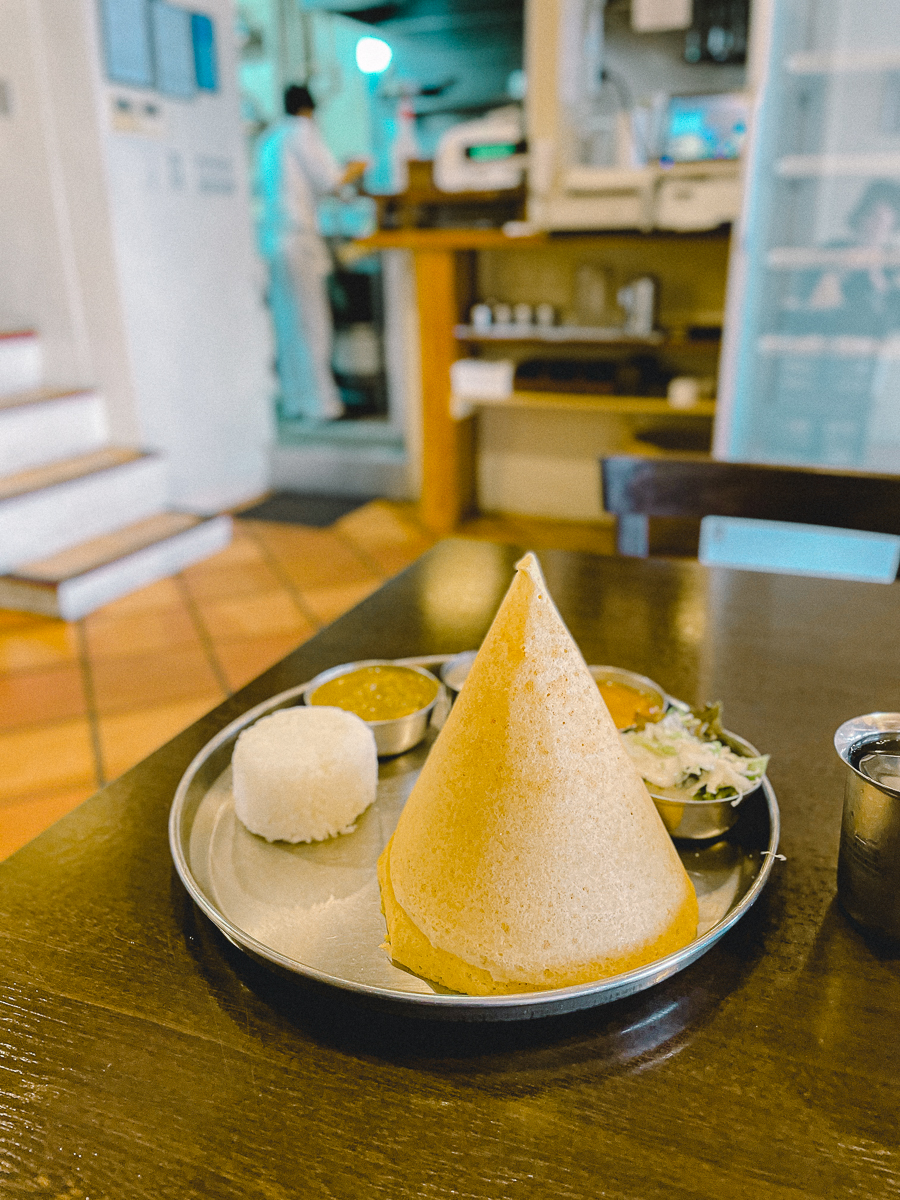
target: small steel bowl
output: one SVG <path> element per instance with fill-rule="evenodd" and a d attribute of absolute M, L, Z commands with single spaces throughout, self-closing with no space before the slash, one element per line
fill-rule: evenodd
<path fill-rule="evenodd" d="M 477 655 L 477 651 L 471 650 L 456 654 L 441 665 L 440 670 L 440 676 L 442 681 L 451 692 L 458 694 L 466 679 Z"/>
<path fill-rule="evenodd" d="M 763 784 L 761 779 L 756 786 L 738 796 L 722 800 L 677 800 L 670 797 L 654 794 L 651 785 L 645 783 L 667 830 L 673 838 L 696 840 L 704 840 L 723 835 L 734 825 L 739 815 L 739 806 Z M 736 752 L 745 757 L 759 757 L 759 752 L 749 742 L 728 731 L 723 730 L 722 739 Z"/>
<path fill-rule="evenodd" d="M 384 757 L 401 754 L 413 748 L 425 737 L 432 713 L 442 692 L 442 685 L 433 673 L 422 667 L 397 663 L 391 660 L 363 660 L 333 667 L 317 675 L 301 693 L 304 703 L 309 705 L 312 694 L 326 682 L 364 667 L 375 666 L 401 666 L 405 669 L 418 673 L 435 684 L 435 698 L 426 706 L 404 716 L 383 720 L 365 720 L 374 734 L 378 757 Z"/>
<path fill-rule="evenodd" d="M 650 697 L 659 708 L 661 717 L 665 712 L 669 704 L 669 698 L 660 686 L 654 681 L 637 673 L 623 668 L 606 665 L 589 665 L 588 669 L 597 684 L 607 680 L 630 688 L 645 696 Z"/>

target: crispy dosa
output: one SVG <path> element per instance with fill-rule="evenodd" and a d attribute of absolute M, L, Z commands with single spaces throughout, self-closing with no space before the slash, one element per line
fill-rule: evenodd
<path fill-rule="evenodd" d="M 624 747 L 599 691 L 549 595 L 535 556 L 523 558 L 462 690 L 414 786 L 394 834 L 378 864 L 391 958 L 416 973 L 454 990 L 477 995 L 558 988 L 611 976 L 649 963 L 688 944 L 697 934 L 697 903 L 694 890 L 651 799 Z"/>

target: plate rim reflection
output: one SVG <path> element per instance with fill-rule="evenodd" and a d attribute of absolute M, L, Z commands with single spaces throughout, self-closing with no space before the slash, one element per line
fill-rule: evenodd
<path fill-rule="evenodd" d="M 281 953 L 238 926 L 218 906 L 198 882 L 190 865 L 190 826 L 185 829 L 192 782 L 213 755 L 257 719 L 301 697 L 310 684 L 310 679 L 254 705 L 223 728 L 196 754 L 180 779 L 170 810 L 168 826 L 170 849 L 177 873 L 195 904 L 231 943 L 249 955 L 284 972 L 359 995 L 382 1005 L 428 1017 L 471 1020 L 510 1019 L 551 1015 L 612 1002 L 652 987 L 675 974 L 703 955 L 742 918 L 759 897 L 772 871 L 780 835 L 780 813 L 775 793 L 767 777 L 762 780 L 769 824 L 769 839 L 753 882 L 737 903 L 713 927 L 676 952 L 634 970 L 600 980 L 545 991 L 493 996 L 471 996 L 462 994 L 408 992 L 333 975 Z M 398 665 L 439 666 L 453 655 L 429 655 L 393 659 Z"/>

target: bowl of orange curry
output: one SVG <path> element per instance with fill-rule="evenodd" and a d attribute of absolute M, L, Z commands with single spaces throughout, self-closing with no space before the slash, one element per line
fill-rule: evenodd
<path fill-rule="evenodd" d="M 623 668 L 605 665 L 600 666 L 590 665 L 588 669 L 596 682 L 616 726 L 619 731 L 659 721 L 665 713 L 668 701 L 664 692 L 653 680 Z"/>

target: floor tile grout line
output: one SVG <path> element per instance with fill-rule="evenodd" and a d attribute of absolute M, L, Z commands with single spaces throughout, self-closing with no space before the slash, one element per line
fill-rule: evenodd
<path fill-rule="evenodd" d="M 179 572 L 173 576 L 173 580 L 181 595 L 199 638 L 206 658 L 220 687 L 224 692 L 226 698 L 230 697 L 234 691 L 231 687 L 216 652 L 214 643 L 197 604 L 192 595 L 183 574 Z"/>
<path fill-rule="evenodd" d="M 14 807 L 24 804 L 32 804 L 39 805 L 62 795 L 69 795 L 74 792 L 85 791 L 84 799 L 88 798 L 98 790 L 97 782 L 94 778 L 82 788 L 77 783 L 73 786 L 66 784 L 4 795 L 0 795 L 0 814 L 5 809 Z M 4 859 L 0 854 L 0 863 Z"/>
<path fill-rule="evenodd" d="M 382 582 L 391 576 L 371 556 L 361 541 L 357 541 L 353 536 L 339 525 L 343 518 L 339 518 L 329 529 L 353 549 L 362 562 L 375 572 Z M 412 534 L 428 539 L 429 535 L 423 526 L 414 525 L 399 513 L 395 512 L 388 506 L 394 517 Z"/>
<path fill-rule="evenodd" d="M 418 504 L 400 501 L 395 502 L 388 499 L 383 501 L 384 505 L 401 524 L 411 533 L 427 539 L 433 543 L 439 540 L 439 535 L 425 523 L 421 516 Z M 465 517 L 461 517 L 454 528 L 458 528 Z M 453 531 L 445 536 L 454 536 Z"/>
<path fill-rule="evenodd" d="M 362 564 L 375 573 L 379 583 L 383 583 L 388 578 L 387 574 L 365 549 L 361 546 L 347 533 L 333 526 L 330 530 L 345 543 L 356 555 Z"/>
<path fill-rule="evenodd" d="M 382 504 L 409 533 L 418 537 L 423 538 L 433 544 L 437 539 L 436 535 L 426 526 L 416 513 L 411 514 L 405 511 L 401 502 L 393 502 L 389 500 L 382 500 Z"/>
<path fill-rule="evenodd" d="M 48 628 L 47 626 L 39 625 L 25 625 L 5 626 L 0 626 L 0 641 L 6 638 L 16 637 L 17 638 L 28 637 L 34 635 L 36 631 Z"/>
<path fill-rule="evenodd" d="M 96 781 L 98 787 L 103 787 L 107 782 L 99 723 L 99 717 L 93 675 L 93 666 L 90 651 L 90 647 L 84 619 L 78 619 L 74 624 L 78 648 L 78 659 L 81 672 L 91 743 L 95 761 Z"/>
<path fill-rule="evenodd" d="M 382 582 L 391 577 L 377 561 L 371 557 L 362 540 L 358 540 L 350 533 L 340 527 L 341 517 L 330 529 L 354 550 L 361 561 L 375 571 Z M 391 513 L 410 535 L 420 538 L 427 542 L 429 546 L 433 545 L 436 539 L 429 532 L 425 526 L 411 520 L 401 513 L 394 510 L 393 506 L 389 502 L 383 502 Z M 412 559 L 405 565 L 411 565 Z"/>
<path fill-rule="evenodd" d="M 276 575 L 281 584 L 294 601 L 303 616 L 310 624 L 313 630 L 317 631 L 322 628 L 324 624 L 308 606 L 303 597 L 302 593 L 284 569 L 280 561 L 256 530 L 247 525 L 244 530 L 255 542 L 260 549 L 263 556 Z"/>
<path fill-rule="evenodd" d="M 81 723 L 88 719 L 88 713 L 85 705 L 85 711 L 81 713 L 50 717 L 32 721 L 25 721 L 21 723 L 0 728 L 0 738 L 10 738 L 68 725 Z"/>
<path fill-rule="evenodd" d="M 378 562 L 368 554 L 364 547 L 339 526 L 340 519 L 325 528 L 342 542 L 365 568 L 372 574 L 379 586 L 391 577 L 391 573 L 384 570 Z M 269 548 L 264 539 L 256 530 L 248 528 L 247 532 L 257 540 L 267 558 L 276 570 L 280 578 L 284 579 L 304 612 L 309 611 L 294 583 L 283 571 L 277 558 Z M 322 622 L 315 617 L 315 625 L 317 629 L 322 627 Z M 293 526 L 310 530 L 319 527 L 301 526 Z"/>
<path fill-rule="evenodd" d="M 6 668 L 0 668 L 0 679 L 14 678 L 18 676 L 26 676 L 70 668 L 79 665 L 79 655 L 77 653 L 72 657 L 54 660 L 22 667 Z M 0 633 L 0 643 L 3 639 Z"/>

